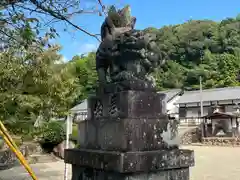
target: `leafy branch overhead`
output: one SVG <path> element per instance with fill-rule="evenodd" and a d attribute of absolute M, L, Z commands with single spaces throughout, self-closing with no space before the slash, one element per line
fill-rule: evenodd
<path fill-rule="evenodd" d="M 90 1 L 69 0 L 1 0 L 0 5 L 0 32 L 1 40 L 6 42 L 10 40 L 21 43 L 21 44 L 26 46 L 36 40 L 36 36 L 41 36 L 44 31 L 49 39 L 58 36 L 58 31 L 54 28 L 54 24 L 59 23 L 65 23 L 66 26 L 71 26 L 76 29 L 86 34 L 95 38 L 100 41 L 97 33 L 92 33 L 88 31 L 82 27 L 74 23 L 71 19 L 75 16 L 79 15 L 88 14 L 98 15 L 102 16 L 105 10 L 105 7 L 100 0 L 96 2 Z M 92 6 L 89 8 L 82 8 L 82 4 L 86 3 Z M 46 33 L 46 29 L 51 30 Z M 20 34 L 16 34 L 17 31 Z"/>

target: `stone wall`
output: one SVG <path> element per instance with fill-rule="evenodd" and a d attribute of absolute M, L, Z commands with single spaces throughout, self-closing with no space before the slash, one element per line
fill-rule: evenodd
<path fill-rule="evenodd" d="M 184 145 L 190 145 L 196 143 L 201 143 L 202 145 L 213 146 L 240 146 L 240 137 L 212 137 L 202 138 L 201 135 L 201 130 L 199 127 L 195 127 L 197 128 L 191 129 L 183 134 L 181 137 L 181 144 Z"/>
<path fill-rule="evenodd" d="M 0 150 L 0 170 L 8 169 L 14 166 L 19 165 L 19 161 L 15 154 L 6 146 L 6 147 Z M 24 155 L 23 156 L 27 158 L 28 157 L 32 154 L 37 153 L 41 153 L 42 151 L 41 147 L 36 143 L 23 143 L 19 148 L 20 152 Z"/>
<path fill-rule="evenodd" d="M 203 137 L 202 142 L 204 145 L 217 146 L 240 146 L 240 138 L 232 137 L 206 137 L 208 138 L 204 138 Z"/>
<path fill-rule="evenodd" d="M 0 153 L 0 170 L 3 170 L 8 169 L 18 164 L 17 158 L 16 157 L 14 153 L 9 149 L 5 150 L 1 150 Z"/>
<path fill-rule="evenodd" d="M 183 134 L 181 137 L 181 144 L 184 145 L 189 145 L 193 143 L 199 143 L 201 140 L 201 129 L 197 127 L 192 129 L 191 129 Z"/>

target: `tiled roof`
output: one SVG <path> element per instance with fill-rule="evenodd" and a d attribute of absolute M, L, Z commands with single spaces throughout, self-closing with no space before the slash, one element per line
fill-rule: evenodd
<path fill-rule="evenodd" d="M 72 111 L 86 111 L 87 109 L 87 100 L 86 98 L 83 102 L 75 106 L 70 110 Z"/>
<path fill-rule="evenodd" d="M 166 102 L 168 102 L 177 95 L 181 93 L 183 91 L 180 89 L 170 89 L 172 90 L 161 91 L 157 93 L 165 93 L 166 95 Z"/>
<path fill-rule="evenodd" d="M 240 86 L 236 86 L 238 87 L 233 87 L 219 88 L 203 90 L 202 93 L 202 100 L 203 102 L 212 101 L 229 100 L 233 100 L 240 99 Z M 200 91 L 198 90 L 196 91 L 185 91 L 184 93 L 180 98 L 177 103 L 180 104 L 184 104 L 191 103 L 200 102 Z"/>

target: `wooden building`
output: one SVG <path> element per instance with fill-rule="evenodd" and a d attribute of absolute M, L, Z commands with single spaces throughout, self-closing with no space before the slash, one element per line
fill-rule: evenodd
<path fill-rule="evenodd" d="M 179 113 L 180 125 L 199 125 L 202 121 L 200 104 L 200 100 L 202 99 L 203 105 L 203 116 L 206 116 L 212 113 L 212 109 L 214 105 L 216 105 L 220 106 L 221 110 L 219 111 L 226 113 L 234 113 L 235 109 L 234 108 L 236 104 L 240 103 L 240 86 L 236 86 L 238 87 L 231 87 L 221 88 L 209 89 L 203 90 L 201 95 L 199 90 L 189 91 L 184 91 L 184 93 L 179 99 L 176 103 L 179 107 Z"/>
<path fill-rule="evenodd" d="M 213 111 L 203 117 L 202 130 L 202 137 L 206 138 L 207 137 L 238 137 L 240 133 L 239 120 L 239 107 L 235 105 L 235 109 L 237 109 L 233 112 L 224 112 L 224 108 L 218 105 L 217 105 L 213 107 Z"/>

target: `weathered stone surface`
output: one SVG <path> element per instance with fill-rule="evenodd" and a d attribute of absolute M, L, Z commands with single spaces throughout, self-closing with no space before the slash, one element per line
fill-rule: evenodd
<path fill-rule="evenodd" d="M 16 156 L 10 149 L 5 149 L 7 150 L 1 150 L 0 153 L 0 170 L 8 169 L 18 164 L 18 160 Z"/>
<path fill-rule="evenodd" d="M 189 170 L 188 168 L 184 168 L 171 170 L 167 170 L 158 172 L 144 173 L 123 174 L 114 172 L 107 172 L 93 169 L 80 167 L 73 164 L 72 168 L 72 172 L 73 176 L 72 175 L 72 180 L 189 180 Z"/>
<path fill-rule="evenodd" d="M 90 167 L 96 169 L 101 169 L 105 171 L 113 171 L 121 173 L 146 172 L 154 171 L 159 170 L 173 169 L 184 168 L 189 167 L 194 165 L 194 155 L 193 151 L 189 150 L 172 149 L 167 150 L 151 151 L 147 151 L 129 152 L 123 153 L 111 151 L 106 151 L 83 149 L 67 149 L 65 152 L 65 162 L 76 165 L 86 167 Z"/>
<path fill-rule="evenodd" d="M 181 138 L 181 144 L 184 145 L 189 145 L 193 143 L 200 143 L 202 138 L 201 135 L 201 129 L 198 127 L 194 127 L 196 128 L 189 128 L 189 130 L 188 130 L 183 134 L 182 135 L 180 138 Z"/>
<path fill-rule="evenodd" d="M 193 151 L 187 150 L 182 150 L 178 149 L 180 141 L 178 137 L 178 123 L 168 118 L 166 111 L 166 104 L 164 100 L 165 95 L 157 93 L 153 91 L 139 91 L 131 90 L 118 92 L 113 89 L 114 93 L 110 92 L 90 98 L 88 106 L 88 120 L 80 124 L 82 137 L 80 140 L 81 149 L 69 149 L 65 151 L 65 162 L 73 165 L 73 175 L 72 180 L 87 179 L 129 179 L 149 180 L 147 179 L 177 180 L 181 179 L 188 180 L 189 176 L 188 168 L 194 165 L 194 158 Z"/>
<path fill-rule="evenodd" d="M 79 125 L 80 133 L 80 149 L 69 149 L 65 150 L 65 162 L 73 165 L 73 175 L 72 180 L 139 180 L 189 180 L 189 167 L 194 165 L 194 160 L 193 151 L 178 149 L 179 143 L 179 139 L 177 135 L 178 125 L 176 121 L 168 119 L 166 108 L 165 95 L 157 93 L 155 79 L 151 75 L 155 68 L 165 63 L 163 55 L 155 42 L 157 38 L 156 35 L 133 29 L 137 18 L 130 18 L 130 8 L 128 7 L 122 11 L 118 11 L 113 7 L 102 25 L 101 32 L 102 41 L 96 53 L 96 68 L 99 82 L 99 86 L 96 95 L 88 99 L 88 120 Z M 119 21 L 112 21 L 113 14 L 117 16 Z M 131 22 L 125 23 L 126 17 Z"/>
<path fill-rule="evenodd" d="M 116 93 L 103 94 L 98 96 L 92 97 L 88 99 L 88 103 L 89 119 L 96 119 L 105 117 L 106 118 L 157 118 L 163 114 L 166 114 L 166 102 L 162 99 L 164 99 L 166 95 L 153 92 L 135 91 L 130 90 L 128 91 L 123 91 Z"/>
<path fill-rule="evenodd" d="M 156 150 L 163 149 L 179 145 L 179 139 L 177 133 L 177 125 L 173 125 L 170 123 L 177 123 L 173 121 L 168 121 L 168 116 L 163 116 L 158 118 L 152 119 L 145 118 L 125 119 L 105 119 L 105 118 L 94 120 L 89 120 L 85 122 L 85 126 L 84 130 L 85 132 L 85 136 L 84 145 L 82 142 L 81 147 L 93 149 L 97 149 L 119 151 L 143 151 Z"/>
<path fill-rule="evenodd" d="M 116 93 L 118 92 L 131 90 L 138 91 L 149 91 L 156 92 L 156 89 L 151 85 L 153 84 L 142 80 L 125 80 L 120 82 L 114 83 L 110 83 L 105 85 L 104 89 L 104 93 Z"/>
<path fill-rule="evenodd" d="M 100 83 L 104 85 L 108 82 L 118 82 L 126 80 L 140 80 L 151 83 L 151 86 L 155 86 L 154 78 L 150 78 L 149 76 L 154 70 L 159 65 L 164 64 L 165 60 L 162 58 L 162 54 L 159 48 L 156 44 L 156 35 L 142 31 L 136 30 L 132 30 L 118 36 L 113 39 L 104 41 L 100 45 L 96 54 L 96 67 Z"/>
<path fill-rule="evenodd" d="M 17 157 L 12 150 L 7 147 L 7 144 L 5 149 L 0 150 L 0 170 L 8 169 L 13 167 L 14 166 L 19 165 L 19 161 Z M 42 151 L 41 150 L 41 148 L 35 143 L 24 143 L 19 147 L 19 151 L 23 154 L 23 156 L 27 158 L 30 155 L 34 153 Z"/>
<path fill-rule="evenodd" d="M 56 156 L 62 159 L 64 158 L 64 150 L 66 147 L 66 141 L 65 140 L 59 144 L 58 145 L 54 147 L 53 151 Z M 75 146 L 75 144 L 71 141 L 70 141 L 68 146 L 70 147 L 68 148 L 74 148 Z"/>

